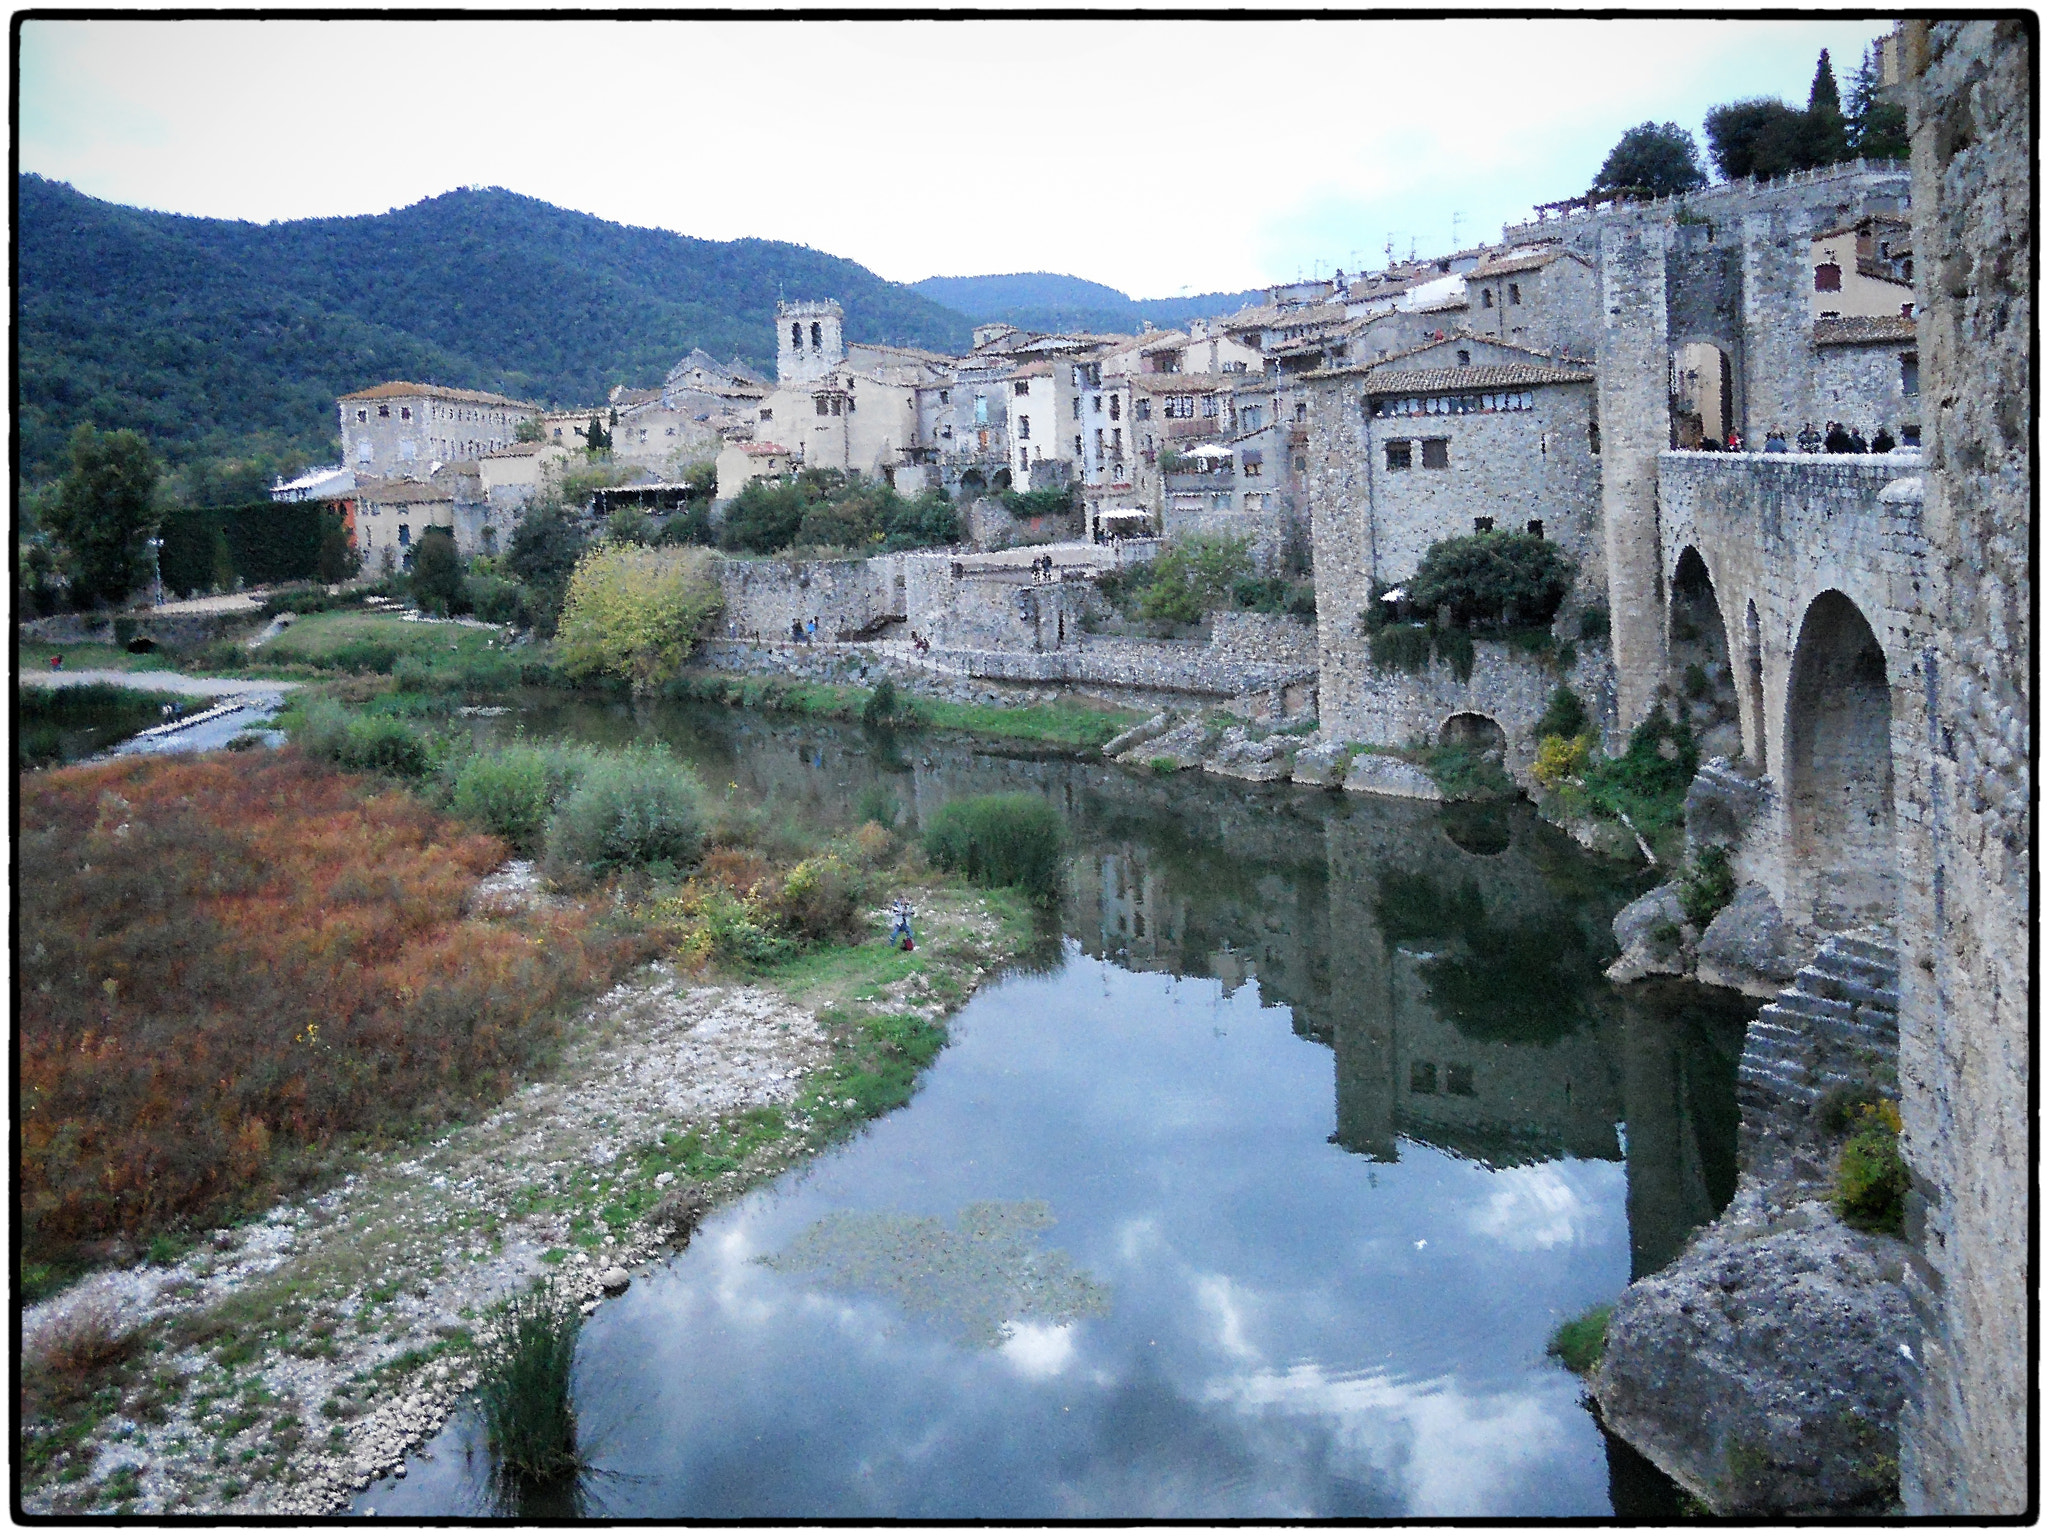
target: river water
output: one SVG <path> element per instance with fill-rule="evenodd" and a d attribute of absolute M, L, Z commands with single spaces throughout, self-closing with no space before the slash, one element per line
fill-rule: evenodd
<path fill-rule="evenodd" d="M 1602 1430 L 1545 1344 L 1556 1325 L 1661 1265 L 1731 1197 L 1735 1179 L 1734 1069 L 1748 1006 L 1691 990 L 1609 986 L 1610 917 L 1645 881 L 1598 864 L 1527 811 L 1451 808 L 1028 757 L 952 738 L 880 736 L 745 713 L 544 702 L 486 726 L 614 741 L 659 735 L 696 763 L 715 792 L 735 783 L 796 818 L 831 826 L 880 807 L 908 825 L 953 795 L 1026 788 L 1058 804 L 1075 834 L 1059 928 L 1036 962 L 983 989 L 952 1021 L 952 1039 L 909 1106 L 708 1219 L 687 1249 L 588 1319 L 574 1386 L 591 1471 L 575 1489 L 524 1498 L 527 1516 L 936 1518 L 1670 1516 L 1671 1485 Z M 395 1480 L 365 1490 L 355 1508 L 392 1516 L 500 1514 L 473 1418 L 462 1414 Z"/>

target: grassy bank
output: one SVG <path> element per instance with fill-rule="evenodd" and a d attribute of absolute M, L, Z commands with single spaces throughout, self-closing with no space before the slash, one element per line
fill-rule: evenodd
<path fill-rule="evenodd" d="M 954 730 L 1081 751 L 1093 751 L 1143 717 L 1138 712 L 1105 705 L 1069 701 L 1016 706 L 969 704 L 902 695 L 889 721 L 896 726 Z M 761 676 L 690 672 L 672 681 L 662 691 L 669 698 L 850 722 L 861 721 L 875 690 L 852 685 L 806 682 Z"/>

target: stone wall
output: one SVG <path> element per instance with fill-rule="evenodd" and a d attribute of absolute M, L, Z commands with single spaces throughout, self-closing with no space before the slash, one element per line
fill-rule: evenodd
<path fill-rule="evenodd" d="M 1534 728 L 1561 680 L 1579 695 L 1607 751 L 1618 751 L 1613 670 L 1606 650 L 1583 646 L 1572 670 L 1561 679 L 1553 667 L 1518 648 L 1491 641 L 1476 642 L 1472 676 L 1461 683 L 1446 665 L 1434 662 L 1420 675 L 1374 667 L 1366 639 L 1353 635 L 1322 651 L 1319 741 L 1402 747 L 1418 742 L 1430 747 L 1440 744 L 1446 724 L 1458 715 L 1478 715 L 1494 721 L 1507 737 L 1505 768 L 1526 789 L 1537 792 L 1530 770 L 1536 748 Z"/>
<path fill-rule="evenodd" d="M 1908 1228 L 1924 1258 L 1911 1286 L 1925 1328 L 1902 1460 L 1905 1507 L 1913 1515 L 2018 1514 L 2027 1507 L 2031 1477 L 2029 1264 L 2031 893 L 2031 503 L 2032 183 L 2031 20 L 1909 24 L 1915 239 L 1926 438 L 1927 605 L 1939 622 L 1925 641 L 1897 767 L 1901 806 L 1901 1078 L 1906 1148 L 1917 1186 Z"/>
<path fill-rule="evenodd" d="M 727 638 L 787 639 L 793 622 L 802 625 L 815 617 L 820 639 L 855 635 L 902 611 L 890 564 L 885 557 L 875 560 L 719 560 L 717 570 L 726 605 L 722 631 Z"/>
<path fill-rule="evenodd" d="M 1871 439 L 1880 425 L 1888 428 L 1896 442 L 1904 443 L 1906 426 L 1921 427 L 1921 395 L 1905 393 L 1902 357 L 1916 352 L 1917 342 L 1908 340 L 1879 344 L 1816 346 L 1812 403 L 1817 415 L 1807 419 L 1824 432 L 1826 420 L 1841 420 Z M 1797 421 L 1784 421 L 1789 443 L 1802 424 Z M 1760 448 L 1764 443 L 1760 434 L 1751 445 Z"/>

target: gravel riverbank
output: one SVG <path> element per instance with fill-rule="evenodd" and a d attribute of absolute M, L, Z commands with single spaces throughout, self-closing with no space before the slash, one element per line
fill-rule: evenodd
<path fill-rule="evenodd" d="M 490 1117 L 425 1143 L 370 1157 L 338 1186 L 211 1237 L 177 1262 L 98 1272 L 22 1314 L 22 1340 L 29 1355 L 95 1319 L 140 1341 L 117 1405 L 63 1438 L 25 1430 L 24 1513 L 311 1515 L 337 1511 L 376 1476 L 403 1475 L 405 1455 L 440 1427 L 473 1382 L 476 1337 L 492 1304 L 548 1275 L 589 1309 L 686 1236 L 702 1213 L 827 1144 L 810 1079 L 841 1062 L 863 1017 L 942 1017 L 1029 936 L 1003 897 L 945 889 L 916 892 L 923 939 L 914 958 L 871 942 L 774 985 L 700 980 L 658 962 L 581 1010 L 557 1071 L 509 1096 Z M 480 894 L 513 900 L 526 882 L 513 877 Z"/>

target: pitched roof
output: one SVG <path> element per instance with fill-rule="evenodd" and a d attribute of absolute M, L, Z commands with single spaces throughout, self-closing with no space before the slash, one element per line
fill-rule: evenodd
<path fill-rule="evenodd" d="M 790 456 L 791 450 L 772 443 L 749 442 L 738 444 L 743 452 L 751 456 Z"/>
<path fill-rule="evenodd" d="M 358 496 L 366 502 L 389 504 L 397 503 L 454 501 L 454 491 L 446 486 L 400 479 L 362 480 L 358 485 Z"/>
<path fill-rule="evenodd" d="M 341 396 L 340 400 L 358 400 L 426 397 L 467 404 L 500 405 L 537 411 L 542 408 L 532 403 L 515 400 L 493 393 L 402 381 L 391 381 Z"/>
<path fill-rule="evenodd" d="M 1484 261 L 1465 276 L 1469 278 L 1482 279 L 1538 269 L 1566 256 L 1579 261 L 1584 265 L 1590 265 L 1583 257 L 1560 246 L 1535 247 L 1508 251 Z"/>
<path fill-rule="evenodd" d="M 1916 321 L 1911 317 L 1901 316 L 1863 316 L 1815 320 L 1813 339 L 1814 346 L 1870 344 L 1915 340 L 1916 334 Z"/>
<path fill-rule="evenodd" d="M 1275 329 L 1340 323 L 1348 318 L 1344 302 L 1332 302 L 1290 306 L 1266 305 L 1249 307 L 1222 319 L 1220 328 L 1226 331 L 1238 331 L 1254 329 Z"/>
<path fill-rule="evenodd" d="M 1183 394 L 1212 393 L 1221 389 L 1234 387 L 1225 380 L 1236 379 L 1236 375 L 1173 373 L 1153 373 L 1128 376 L 1133 391 L 1152 394 Z"/>
<path fill-rule="evenodd" d="M 1421 394 L 1526 387 L 1541 385 L 1591 382 L 1596 378 L 1590 367 L 1527 363 L 1487 364 L 1417 369 L 1390 368 L 1383 362 L 1371 365 L 1315 371 L 1305 376 L 1316 380 L 1344 377 L 1362 378 L 1370 395 Z"/>

